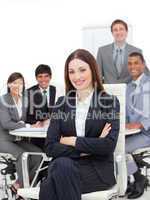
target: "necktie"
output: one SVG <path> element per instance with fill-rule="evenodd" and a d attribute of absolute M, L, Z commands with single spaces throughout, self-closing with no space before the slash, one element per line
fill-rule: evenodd
<path fill-rule="evenodd" d="M 135 103 L 135 99 L 136 93 L 135 92 L 137 85 L 136 83 L 132 83 L 132 89 L 133 87 L 132 96 L 132 105 L 136 104 Z"/>
<path fill-rule="evenodd" d="M 47 91 L 45 90 L 43 90 L 43 95 L 47 95 Z"/>
<path fill-rule="evenodd" d="M 115 64 L 118 74 L 120 75 L 122 68 L 122 49 L 117 49 L 116 52 L 115 60 Z"/>
<path fill-rule="evenodd" d="M 43 90 L 43 100 L 45 104 L 46 106 L 47 104 L 47 91 L 45 90 Z"/>

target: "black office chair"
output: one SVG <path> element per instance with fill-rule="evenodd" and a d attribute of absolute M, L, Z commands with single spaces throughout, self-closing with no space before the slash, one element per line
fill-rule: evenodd
<path fill-rule="evenodd" d="M 148 147 L 144 148 L 142 148 L 135 151 L 135 153 L 134 151 L 132 155 L 139 169 L 143 170 L 144 174 L 147 178 L 148 182 L 148 186 L 150 186 L 150 173 L 149 175 L 148 171 L 150 168 L 150 148 Z"/>
<path fill-rule="evenodd" d="M 3 196 L 1 200 L 13 200 L 13 199 L 15 200 L 15 196 L 12 193 L 11 189 L 10 189 L 12 185 L 15 181 L 17 177 L 16 176 L 16 170 L 15 163 L 16 161 L 14 157 L 10 154 L 4 153 L 0 153 L 0 173 L 1 179 L 0 188 L 2 191 L 2 196 Z"/>

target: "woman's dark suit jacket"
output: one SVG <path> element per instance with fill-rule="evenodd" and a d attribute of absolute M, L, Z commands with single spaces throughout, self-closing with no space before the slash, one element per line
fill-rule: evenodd
<path fill-rule="evenodd" d="M 75 93 L 64 97 L 60 97 L 57 102 L 54 110 L 53 110 L 51 122 L 48 130 L 46 144 L 46 151 L 47 155 L 52 157 L 55 159 L 59 157 L 70 157 L 70 158 L 80 162 L 81 160 L 84 164 L 85 157 L 79 157 L 82 152 L 90 155 L 86 157 L 89 162 L 86 163 L 92 166 L 100 181 L 106 184 L 108 188 L 115 184 L 114 169 L 113 154 L 116 145 L 119 132 L 119 103 L 116 97 L 108 95 L 104 92 L 99 92 L 95 90 L 92 97 L 91 102 L 90 108 L 89 108 L 85 125 L 85 137 L 78 137 L 76 134 L 75 120 L 76 106 L 76 102 Z M 60 137 L 63 136 L 76 136 L 77 138 L 75 147 L 65 145 L 59 143 Z M 111 130 L 107 137 L 103 138 L 99 138 L 100 135 L 106 123 L 111 123 Z M 93 188 L 92 191 L 97 190 Z M 92 182 L 91 186 L 94 184 Z"/>

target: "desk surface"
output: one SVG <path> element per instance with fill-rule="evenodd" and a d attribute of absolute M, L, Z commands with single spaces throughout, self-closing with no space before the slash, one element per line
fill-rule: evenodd
<path fill-rule="evenodd" d="M 16 136 L 25 137 L 40 138 L 45 138 L 47 134 L 47 127 L 45 128 L 24 128 L 16 129 L 12 131 L 9 132 L 10 134 Z M 140 131 L 140 129 L 126 129 L 125 131 L 125 135 L 131 135 L 137 133 L 141 132 Z"/>
<path fill-rule="evenodd" d="M 16 136 L 25 137 L 40 138 L 45 138 L 47 134 L 47 128 L 19 128 L 21 129 L 16 129 L 12 131 L 9 132 L 9 134 Z"/>

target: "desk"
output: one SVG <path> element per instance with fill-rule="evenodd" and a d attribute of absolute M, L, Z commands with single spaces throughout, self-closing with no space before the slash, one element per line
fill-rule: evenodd
<path fill-rule="evenodd" d="M 12 131 L 9 132 L 10 134 L 16 136 L 25 137 L 40 138 L 46 138 L 47 132 L 47 128 L 19 128 L 21 129 L 16 129 Z M 125 129 L 125 135 L 133 135 L 131 134 L 139 133 L 140 131 L 140 129 Z"/>
<path fill-rule="evenodd" d="M 29 156 L 40 156 L 41 158 L 41 162 L 39 166 L 36 171 L 35 175 L 32 181 L 31 185 L 34 185 L 35 182 L 42 166 L 45 160 L 47 161 L 48 160 L 46 154 L 42 152 L 24 152 L 22 156 L 22 164 L 23 180 L 25 188 L 30 186 L 29 179 L 28 164 L 28 160 Z M 47 127 L 43 127 L 45 128 L 24 128 L 16 129 L 12 131 L 9 132 L 9 134 L 20 138 L 20 137 L 37 138 L 46 138 L 47 134 Z"/>
<path fill-rule="evenodd" d="M 46 138 L 47 132 L 47 127 L 45 128 L 24 128 L 16 129 L 12 131 L 9 132 L 9 134 L 16 136 L 22 137 L 26 137 L 39 138 Z"/>
<path fill-rule="evenodd" d="M 136 134 L 140 132 L 140 129 L 125 129 L 125 135 L 129 135 Z"/>

